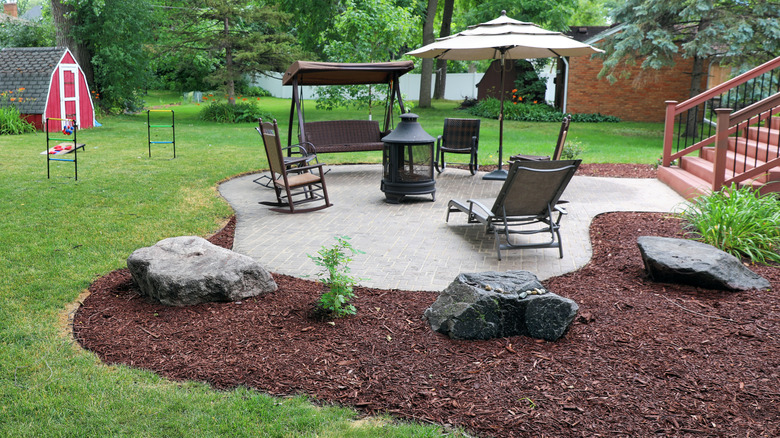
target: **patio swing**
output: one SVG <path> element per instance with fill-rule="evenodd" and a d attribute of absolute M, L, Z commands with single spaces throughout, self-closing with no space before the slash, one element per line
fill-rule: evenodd
<path fill-rule="evenodd" d="M 382 150 L 383 146 L 381 139 L 392 130 L 392 118 L 394 106 L 397 98 L 401 113 L 406 113 L 400 92 L 399 77 L 415 68 L 412 61 L 373 63 L 339 63 L 295 61 L 283 75 L 283 84 L 292 86 L 292 98 L 288 131 L 288 146 L 292 145 L 293 117 L 297 112 L 299 141 L 312 154 Z M 375 84 L 387 84 L 388 88 L 383 126 L 380 130 L 378 121 L 368 120 L 342 120 L 311 122 L 305 121 L 301 92 L 301 86 L 352 85 L 373 85 Z"/>

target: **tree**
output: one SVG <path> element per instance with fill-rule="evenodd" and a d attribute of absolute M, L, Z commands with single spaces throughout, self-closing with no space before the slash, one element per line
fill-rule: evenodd
<path fill-rule="evenodd" d="M 290 25 L 290 32 L 302 47 L 302 49 L 318 59 L 324 57 L 324 46 L 326 41 L 319 37 L 324 29 L 331 29 L 334 19 L 343 9 L 341 0 L 279 0 L 280 8 L 291 15 Z"/>
<path fill-rule="evenodd" d="M 51 0 L 52 14 L 56 29 L 56 43 L 69 48 L 84 72 L 91 86 L 101 97 L 98 103 L 103 110 L 115 112 L 134 108 L 138 100 L 138 91 L 146 85 L 148 78 L 148 54 L 145 46 L 150 40 L 152 24 L 152 9 L 148 0 Z"/>
<path fill-rule="evenodd" d="M 692 60 L 690 96 L 699 94 L 703 77 L 706 73 L 705 63 L 714 61 L 737 65 L 744 62 L 758 63 L 776 57 L 780 52 L 780 3 L 770 0 L 684 0 L 677 2 L 662 0 L 629 0 L 613 11 L 613 20 L 624 25 L 622 30 L 606 39 L 602 47 L 606 52 L 600 76 L 614 81 L 619 76 L 627 77 L 627 73 L 619 68 L 623 65 L 633 65 L 641 61 L 641 69 L 657 69 L 675 65 L 676 56 Z"/>
<path fill-rule="evenodd" d="M 390 0 L 344 0 L 345 10 L 334 18 L 333 27 L 320 35 L 326 57 L 329 61 L 340 62 L 380 62 L 389 61 L 411 45 L 417 21 L 411 8 L 399 6 Z M 318 107 L 327 109 L 349 105 L 368 108 L 370 115 L 373 104 L 377 97 L 372 87 L 358 86 L 346 87 L 322 87 L 317 103 Z"/>
<path fill-rule="evenodd" d="M 434 90 L 434 99 L 443 99 L 444 97 L 446 86 L 447 60 L 441 59 L 436 59 L 436 68 L 437 72 Z M 454 0 L 444 0 L 439 38 L 451 35 L 452 18 L 454 6 Z"/>
<path fill-rule="evenodd" d="M 421 76 L 419 102 L 420 108 L 431 108 L 431 78 L 433 67 L 433 59 L 427 58 L 423 58 L 421 64 Z M 428 0 L 427 11 L 423 27 L 423 45 L 433 43 L 435 39 L 434 34 L 434 22 L 437 6 L 437 0 Z"/>
<path fill-rule="evenodd" d="M 213 84 L 223 87 L 230 103 L 235 103 L 236 83 L 248 73 L 256 73 L 268 71 L 283 71 L 298 55 L 299 51 L 292 37 L 279 29 L 290 16 L 269 5 L 250 0 L 234 0 L 229 2 L 218 0 L 200 0 L 194 1 L 174 0 L 168 2 L 164 7 L 169 11 L 167 22 L 170 29 L 170 41 L 164 45 L 168 51 L 181 50 L 192 53 L 208 53 L 220 59 L 219 65 L 207 79 Z"/>

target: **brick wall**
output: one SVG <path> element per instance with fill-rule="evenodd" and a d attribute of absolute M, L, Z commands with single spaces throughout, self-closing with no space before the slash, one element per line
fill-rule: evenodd
<path fill-rule="evenodd" d="M 571 113 L 597 113 L 616 116 L 626 121 L 664 122 L 666 100 L 685 101 L 689 96 L 692 59 L 677 59 L 675 67 L 670 68 L 641 70 L 639 65 L 623 67 L 631 73 L 628 79 L 620 79 L 612 84 L 605 78 L 601 79 L 597 77 L 602 65 L 601 60 L 587 57 L 574 57 L 569 59 L 570 70 L 568 90 L 567 111 Z"/>

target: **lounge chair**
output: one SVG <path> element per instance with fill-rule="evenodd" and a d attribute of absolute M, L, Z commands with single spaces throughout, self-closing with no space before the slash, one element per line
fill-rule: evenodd
<path fill-rule="evenodd" d="M 298 163 L 303 165 L 288 168 L 289 162 L 285 163 L 278 132 L 278 126 L 276 120 L 271 123 L 261 121 L 259 130 L 262 136 L 270 169 L 270 175 L 278 202 L 260 202 L 263 204 L 277 207 L 270 210 L 285 213 L 298 213 L 319 210 L 332 206 L 329 200 L 324 177 L 323 164 L 319 163 L 314 164 Z M 300 205 L 312 202 L 321 202 L 321 204 L 313 207 L 299 208 Z"/>
<path fill-rule="evenodd" d="M 524 155 L 522 154 L 510 156 L 510 161 L 546 161 L 550 160 L 557 161 L 561 159 L 561 157 L 571 121 L 571 115 L 568 115 L 563 118 L 557 142 L 552 156 L 546 156 Z"/>
<path fill-rule="evenodd" d="M 566 214 L 566 210 L 559 205 L 561 196 L 580 164 L 582 160 L 565 160 L 563 161 L 514 161 L 510 167 L 508 175 L 491 208 L 475 200 L 460 201 L 450 200 L 448 204 L 447 223 L 451 212 L 462 212 L 467 214 L 469 223 L 479 223 L 485 226 L 485 231 L 494 233 L 498 257 L 501 261 L 501 249 L 542 248 L 558 248 L 560 257 L 564 258 L 559 228 L 562 215 Z M 541 243 L 518 243 L 516 238 L 509 239 L 511 235 L 530 235 L 539 233 L 549 233 L 549 240 Z"/>
<path fill-rule="evenodd" d="M 434 165 L 438 173 L 446 168 L 445 153 L 469 154 L 469 170 L 473 176 L 478 170 L 478 143 L 480 123 L 480 119 L 466 119 L 446 118 L 444 124 L 443 133 L 437 139 L 436 151 L 434 161 Z"/>

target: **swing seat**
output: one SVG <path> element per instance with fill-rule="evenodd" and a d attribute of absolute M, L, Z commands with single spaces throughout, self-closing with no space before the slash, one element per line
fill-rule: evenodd
<path fill-rule="evenodd" d="M 307 149 L 314 149 L 307 151 L 311 154 L 317 154 L 339 152 L 374 151 L 383 149 L 383 143 L 381 139 L 390 132 L 381 132 L 377 121 L 365 120 L 337 120 L 333 121 L 304 122 L 305 139 L 300 139 L 302 143 L 306 144 Z"/>

